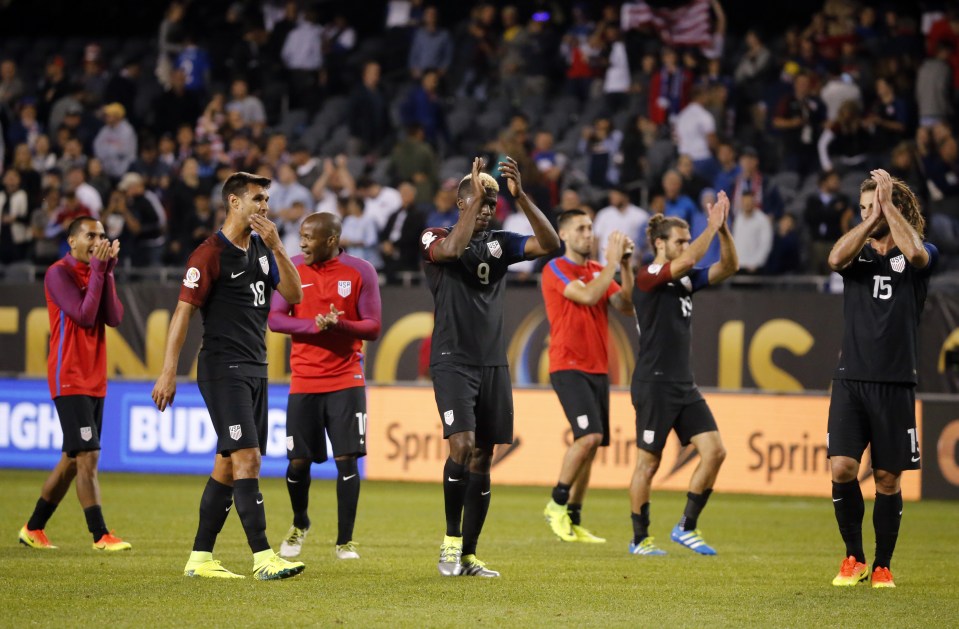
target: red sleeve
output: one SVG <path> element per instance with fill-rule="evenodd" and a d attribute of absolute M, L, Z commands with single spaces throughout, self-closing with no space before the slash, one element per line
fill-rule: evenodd
<path fill-rule="evenodd" d="M 610 282 L 610 283 L 605 295 L 607 300 L 615 294 L 622 290 L 620 285 L 614 280 Z"/>
<path fill-rule="evenodd" d="M 433 259 L 432 252 L 434 247 L 448 236 L 450 230 L 443 228 L 437 228 L 429 228 L 423 231 L 420 239 L 421 247 L 420 251 L 423 258 L 427 263 L 432 263 Z"/>
<path fill-rule="evenodd" d="M 649 292 L 673 280 L 670 267 L 671 263 L 668 262 L 664 265 L 652 264 L 640 267 L 637 272 L 635 280 L 635 286 L 645 292 Z"/>
<path fill-rule="evenodd" d="M 207 240 L 193 252 L 187 262 L 187 268 L 180 291 L 179 300 L 201 308 L 204 304 L 219 274 L 219 259 L 220 249 Z"/>

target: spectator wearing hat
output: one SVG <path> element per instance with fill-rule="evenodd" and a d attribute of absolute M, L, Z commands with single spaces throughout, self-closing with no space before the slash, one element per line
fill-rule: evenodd
<path fill-rule="evenodd" d="M 105 173 L 110 177 L 117 180 L 125 174 L 137 156 L 137 136 L 132 126 L 126 119 L 126 109 L 122 104 L 115 102 L 107 105 L 103 108 L 103 112 L 105 124 L 94 139 L 94 155 L 101 160 Z"/>
<path fill-rule="evenodd" d="M 111 201 L 104 215 L 104 221 L 110 221 L 112 216 L 117 215 L 123 219 L 123 226 L 120 237 L 127 251 L 132 251 L 131 262 L 134 267 L 160 266 L 164 252 L 166 220 L 163 209 L 155 195 L 146 189 L 143 177 L 136 173 L 125 173 L 116 188 L 122 195 L 111 196 Z"/>

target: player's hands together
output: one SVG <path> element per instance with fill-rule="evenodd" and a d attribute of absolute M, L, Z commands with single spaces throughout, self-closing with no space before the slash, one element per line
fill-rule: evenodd
<path fill-rule="evenodd" d="M 613 231 L 608 238 L 606 250 L 606 258 L 608 263 L 620 263 L 624 256 L 627 238 L 624 232 L 618 231 Z"/>
<path fill-rule="evenodd" d="M 625 239 L 624 251 L 621 260 L 621 264 L 628 264 L 632 257 L 635 250 L 635 244 L 633 240 L 627 236 Z"/>
<path fill-rule="evenodd" d="M 518 163 L 512 158 L 507 156 L 505 162 L 499 162 L 498 167 L 500 172 L 506 180 L 510 192 L 514 197 L 518 197 L 523 194 L 521 178 Z"/>
<path fill-rule="evenodd" d="M 711 204 L 707 204 L 707 215 L 708 225 L 718 230 L 725 226 L 729 208 L 729 201 L 724 191 L 720 191 L 716 201 Z"/>
<path fill-rule="evenodd" d="M 162 412 L 169 406 L 172 406 L 176 392 L 176 385 L 175 374 L 161 374 L 154 386 L 151 396 L 158 410 Z"/>
<path fill-rule="evenodd" d="M 315 322 L 319 330 L 322 331 L 334 327 L 338 321 L 338 317 L 345 313 L 336 309 L 335 304 L 331 303 L 329 313 L 323 314 L 318 314 L 315 319 Z"/>
<path fill-rule="evenodd" d="M 480 174 L 485 164 L 485 160 L 481 157 L 475 157 L 472 164 L 471 173 L 471 195 L 473 199 L 482 199 L 485 195 L 485 191 L 481 181 L 480 180 Z"/>
<path fill-rule="evenodd" d="M 874 199 L 874 206 L 879 210 L 879 214 L 883 214 L 888 210 L 895 209 L 892 203 L 892 179 L 888 172 L 882 169 L 877 169 L 870 172 L 872 180 L 876 182 L 877 186 Z"/>
<path fill-rule="evenodd" d="M 254 214 L 251 218 L 251 228 L 258 233 L 267 247 L 274 251 L 282 246 L 282 242 L 280 239 L 278 232 L 274 223 L 265 217 L 259 214 Z"/>

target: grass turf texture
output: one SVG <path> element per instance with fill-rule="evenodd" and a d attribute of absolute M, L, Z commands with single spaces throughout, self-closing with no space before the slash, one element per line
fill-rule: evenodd
<path fill-rule="evenodd" d="M 337 562 L 333 556 L 336 511 L 334 482 L 314 481 L 311 493 L 312 528 L 301 557 L 308 567 L 300 577 L 280 582 L 191 579 L 181 576 L 195 530 L 203 477 L 102 474 L 106 524 L 135 546 L 132 552 L 111 554 L 94 553 L 80 507 L 72 491 L 46 528 L 58 551 L 36 551 L 17 544 L 17 532 L 33 509 L 45 473 L 0 470 L 3 499 L 0 556 L 0 626 L 191 626 L 215 624 L 289 626 L 343 624 L 357 626 L 631 626 L 874 626 L 905 627 L 956 626 L 959 621 L 959 582 L 954 571 L 958 504 L 941 502 L 907 503 L 893 567 L 897 590 L 831 587 L 843 553 L 829 500 L 715 495 L 699 521 L 706 540 L 720 551 L 718 557 L 700 557 L 667 539 L 685 504 L 684 493 L 654 492 L 652 532 L 668 557 L 632 557 L 625 551 L 631 532 L 626 491 L 590 491 L 582 523 L 610 541 L 604 545 L 561 543 L 553 537 L 540 514 L 550 495 L 547 488 L 493 487 L 493 502 L 477 555 L 503 574 L 501 579 L 441 578 L 435 568 L 443 532 L 442 491 L 438 484 L 363 483 L 355 536 L 362 560 Z M 238 518 L 231 513 L 214 555 L 233 571 L 250 576 L 252 560 Z M 260 485 L 266 500 L 269 539 L 276 550 L 292 519 L 283 480 L 266 478 Z M 867 501 L 865 525 L 867 560 L 873 558 L 872 503 Z"/>

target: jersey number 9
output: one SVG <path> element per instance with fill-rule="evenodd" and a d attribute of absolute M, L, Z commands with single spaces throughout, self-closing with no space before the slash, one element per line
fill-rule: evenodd
<path fill-rule="evenodd" d="M 476 270 L 477 276 L 479 280 L 482 285 L 488 285 L 489 283 L 490 268 L 489 263 L 483 262 L 478 265 Z"/>

